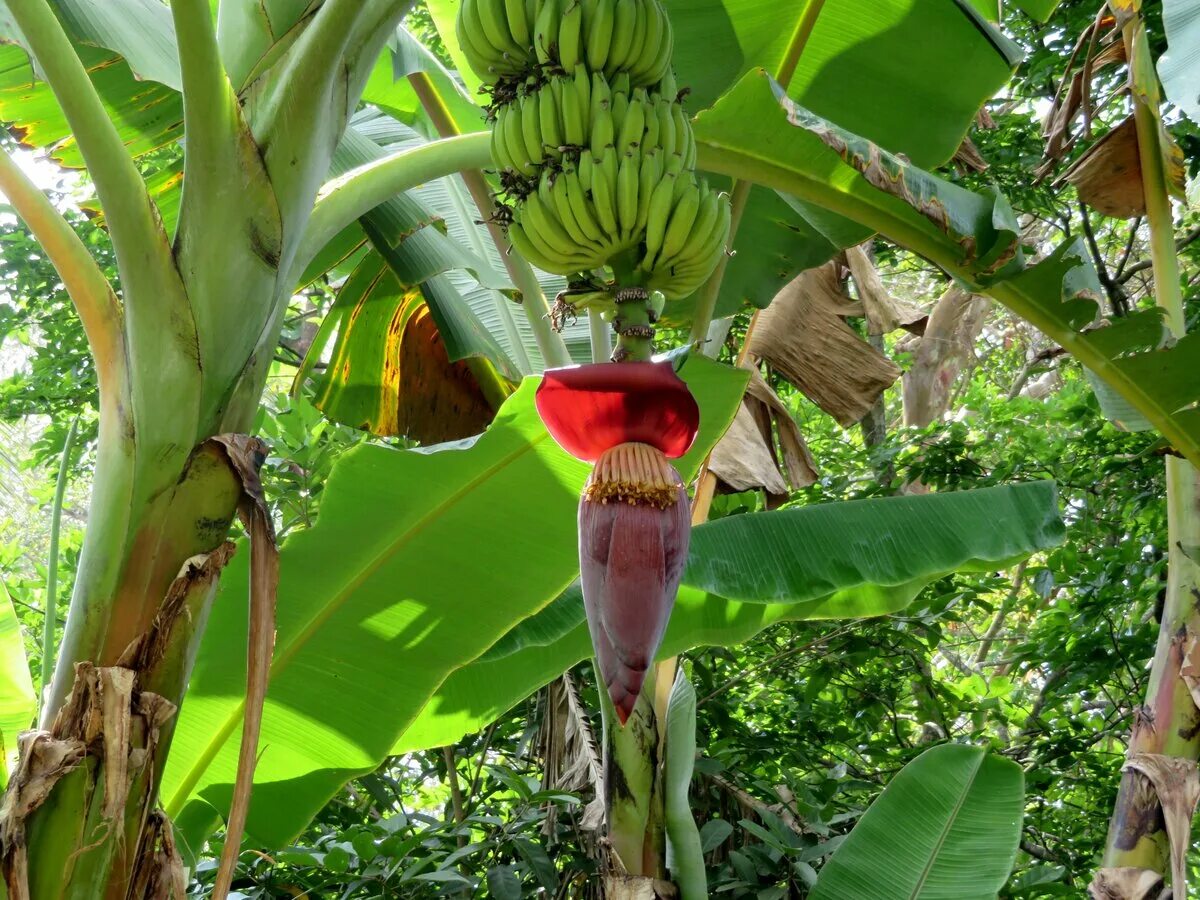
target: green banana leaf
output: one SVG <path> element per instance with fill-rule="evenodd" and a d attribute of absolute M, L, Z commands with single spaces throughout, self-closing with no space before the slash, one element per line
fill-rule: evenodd
<path fill-rule="evenodd" d="M 0 782 L 6 784 L 8 769 L 16 759 L 18 733 L 31 727 L 37 707 L 37 697 L 31 678 L 19 621 L 7 589 L 0 580 L 0 743 Z"/>
<path fill-rule="evenodd" d="M 693 528 L 689 562 L 659 657 L 665 658 L 702 645 L 732 646 L 781 621 L 871 617 L 898 612 L 908 607 L 927 585 L 953 572 L 989 572 L 1061 543 L 1064 534 L 1052 482 L 1033 482 L 971 491 L 846 502 L 727 518 Z M 521 623 L 475 661 L 453 673 L 395 744 L 396 753 L 444 745 L 480 728 L 591 653 L 579 587 L 574 586 L 544 610 Z"/>
<path fill-rule="evenodd" d="M 1023 814 L 1024 780 L 1020 765 L 972 746 L 947 744 L 927 750 L 898 773 L 826 864 L 810 897 L 814 900 L 985 900 L 996 897 L 1008 878 L 1017 854 Z"/>
<path fill-rule="evenodd" d="M 1163 0 L 1162 13 L 1168 48 L 1158 62 L 1158 72 L 1168 99 L 1177 105 L 1195 122 L 1200 123 L 1200 0 Z"/>
<path fill-rule="evenodd" d="M 277 638 L 247 833 L 270 847 L 286 844 L 346 781 L 377 766 L 448 674 L 481 654 L 514 625 L 550 602 L 577 576 L 576 505 L 589 467 L 565 454 L 551 441 L 532 404 L 537 379 L 527 379 L 480 438 L 423 451 L 400 451 L 364 445 L 343 456 L 331 474 L 317 527 L 290 537 L 281 550 Z M 217 811 L 228 809 L 240 737 L 245 678 L 247 553 L 241 552 L 224 575 L 177 727 L 162 790 L 162 802 L 193 848 L 198 848 Z M 689 477 L 732 419 L 746 384 L 745 373 L 693 354 L 679 370 L 702 406 L 702 433 L 678 468 Z"/>
<path fill-rule="evenodd" d="M 921 255 L 977 290 L 990 294 L 1057 341 L 1155 427 L 1186 457 L 1200 465 L 1200 366 L 1196 365 L 1200 336 L 1194 334 L 1172 343 L 1157 310 L 1148 310 L 1096 329 L 1102 291 L 1081 242 L 1066 243 L 1037 264 L 1028 264 L 1021 250 L 1015 216 L 1002 195 L 977 195 L 933 175 L 866 140 L 814 115 L 787 97 L 764 71 L 749 73 L 728 95 L 694 121 L 701 167 L 755 181 L 867 226 Z"/>

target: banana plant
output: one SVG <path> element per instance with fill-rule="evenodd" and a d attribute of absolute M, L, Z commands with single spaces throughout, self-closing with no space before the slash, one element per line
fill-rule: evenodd
<path fill-rule="evenodd" d="M 165 759 L 217 579 L 233 548 L 225 534 L 239 508 L 256 540 L 251 596 L 254 626 L 243 748 L 244 794 L 254 759 L 261 698 L 273 631 L 273 542 L 255 471 L 262 449 L 248 436 L 289 298 L 303 271 L 330 240 L 383 200 L 434 177 L 489 164 L 486 146 L 464 139 L 386 155 L 329 180 L 334 153 L 389 37 L 409 6 L 402 0 L 274 4 L 264 17 L 253 4 L 221 3 L 218 17 L 204 0 L 98 6 L 90 3 L 13 0 L 0 17 L 8 37 L 26 52 L 7 46 L 11 78 L 37 85 L 59 128 L 51 143 L 70 133 L 68 154 L 86 166 L 116 251 L 120 284 L 109 284 L 69 226 L 8 155 L 0 159 L 2 189 L 52 258 L 81 317 L 96 363 L 100 386 L 100 430 L 92 504 L 69 615 L 38 730 L 24 733 L 4 808 L 2 869 L 10 897 L 143 897 L 180 885 L 184 874 L 170 825 L 155 805 Z M 162 186 L 145 183 L 131 155 L 175 142 L 185 135 L 181 176 Z M 148 72 L 155 81 L 131 97 L 131 69 Z M 235 844 L 245 804 L 243 796 L 229 817 Z M 4 116 L 20 119 L 8 94 Z M 126 50 L 122 60 L 103 48 L 115 44 Z M 217 893 L 228 891 L 228 863 Z"/>
<path fill-rule="evenodd" d="M 971 2 L 808 3 L 781 27 L 777 3 L 665 3 L 675 76 L 661 65 L 662 35 L 635 13 L 644 3 L 564 5 L 559 18 L 533 16 L 522 2 L 462 33 L 507 100 L 505 134 L 470 116 L 452 81 L 432 67 L 404 67 L 405 43 L 387 47 L 408 6 L 401 0 L 9 0 L 0 8 L 0 116 L 65 165 L 86 166 L 117 252 L 120 285 L 107 284 L 80 241 L 9 157 L 0 158 L 0 186 L 40 240 L 80 312 L 101 376 L 101 431 L 93 500 L 70 616 L 40 729 L 26 734 L 0 821 L 3 873 L 13 897 L 150 897 L 179 887 L 183 866 L 168 812 L 183 831 L 202 834 L 227 815 L 226 855 L 217 895 L 226 891 L 243 824 L 267 841 L 298 827 L 343 780 L 402 743 L 407 728 L 445 680 L 443 699 L 430 705 L 445 716 L 455 674 L 552 600 L 579 572 L 578 560 L 564 559 L 460 647 L 439 657 L 400 713 L 377 723 L 373 708 L 338 718 L 327 702 L 324 742 L 291 741 L 246 808 L 260 730 L 296 737 L 307 701 L 298 694 L 308 647 L 329 667 L 350 666 L 322 629 L 426 524 L 477 491 L 487 500 L 529 503 L 529 534 L 568 533 L 585 469 L 568 457 L 545 454 L 549 435 L 530 419 L 534 384 L 511 398 L 473 458 L 453 447 L 426 509 L 382 536 L 349 527 L 341 545 L 368 555 L 342 585 L 311 577 L 307 586 L 328 593 L 296 611 L 271 658 L 273 565 L 269 524 L 254 474 L 260 447 L 247 437 L 292 290 L 368 242 L 404 290 L 422 287 L 450 272 L 471 272 L 489 290 L 516 290 L 541 360 L 564 363 L 564 340 L 549 329 L 544 293 L 522 255 L 573 275 L 617 251 L 613 288 L 635 289 L 618 305 L 609 284 L 583 283 L 570 293 L 616 319 L 623 357 L 645 364 L 651 318 L 703 324 L 750 301 L 762 304 L 794 273 L 878 231 L 993 295 L 1070 348 L 1191 460 L 1200 460 L 1200 426 L 1188 408 L 1198 395 L 1183 342 L 1164 350 L 1144 320 L 1138 329 L 1084 330 L 1095 312 L 1087 265 L 1074 247 L 1029 266 L 1022 257 L 1011 212 L 1001 198 L 974 196 L 919 169 L 943 163 L 979 107 L 1009 77 L 1015 49 Z M 648 98 L 669 76 L 692 93 L 659 92 L 654 103 L 656 139 L 669 133 L 679 162 L 669 199 L 662 181 L 632 190 L 632 169 L 604 143 L 592 154 L 591 204 L 612 180 L 598 249 L 572 180 L 552 183 L 518 200 L 511 233 L 519 251 L 499 250 L 512 289 L 483 272 L 492 251 L 450 246 L 428 231 L 439 224 L 411 208 L 413 234 L 380 232 L 376 214 L 389 201 L 430 181 L 507 164 L 531 167 L 543 143 L 560 167 L 570 149 L 565 118 L 542 131 L 542 100 L 568 81 L 583 115 L 581 65 L 626 79 L 607 100 L 642 112 L 641 142 L 651 129 Z M 695 167 L 733 183 L 705 238 L 741 220 L 718 290 L 686 252 L 693 234 L 670 225 L 679 207 L 702 213 Z M 763 583 L 730 597 L 745 618 L 709 619 L 711 596 L 703 578 L 689 595 L 687 571 L 675 612 L 694 599 L 693 629 L 665 649 L 702 643 L 718 622 L 746 636 L 798 599 L 763 594 Z M 514 128 L 511 64 L 560 62 L 571 38 L 559 30 L 578 7 L 577 58 L 535 90 L 538 142 Z M 454 331 L 464 312 L 453 292 L 421 289 L 449 356 L 504 367 L 485 337 Z M 346 131 L 361 103 L 407 118 L 427 135 L 464 133 L 394 150 L 385 141 L 372 149 Z M 416 464 L 409 455 L 361 454 L 362 478 L 330 483 L 330 497 L 346 489 L 346 520 L 374 476 Z M 460 4 L 433 0 L 431 10 L 468 91 L 481 86 L 455 25 Z M 732 414 L 728 377 L 719 402 L 697 388 L 702 430 L 693 449 L 709 446 Z M 402 658 L 432 623 L 402 600 L 389 634 Z M 182 161 L 145 182 L 133 159 L 184 139 Z M 513 459 L 527 463 L 526 491 L 488 495 L 492 481 Z M 251 603 L 213 605 L 220 575 L 228 563 L 239 594 L 247 580 Z M 249 563 L 225 539 L 235 513 L 256 539 Z M 523 585 L 529 569 L 507 555 L 497 571 Z M 531 40 L 556 28 L 554 43 L 508 45 L 523 22 Z M 584 25 L 640 36 L 614 46 Z M 240 664 L 212 648 L 215 635 L 243 654 Z M 542 508 L 537 485 L 554 484 L 557 506 Z M 681 99 L 702 113 L 681 125 L 676 109 Z M 579 235 L 550 219 L 571 209 Z M 944 36 L 936 57 L 924 51 L 927 33 Z M 582 619 L 563 658 L 579 653 Z M 1055 4 L 1028 0 L 1031 13 L 1046 15 Z M 1038 548 L 1020 540 L 1002 559 Z M 370 152 L 347 165 L 338 151 Z M 268 674 L 275 700 L 262 711 Z M 492 378 L 485 366 L 473 368 L 476 380 Z"/>

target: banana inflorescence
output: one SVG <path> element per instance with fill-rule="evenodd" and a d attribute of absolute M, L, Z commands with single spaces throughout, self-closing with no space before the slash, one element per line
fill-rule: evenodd
<path fill-rule="evenodd" d="M 708 278 L 725 250 L 730 218 L 729 200 L 695 175 L 696 145 L 670 65 L 673 32 L 660 0 L 463 0 L 457 22 L 459 41 L 473 69 L 487 84 L 492 97 L 492 147 L 506 200 L 500 215 L 514 247 L 542 270 L 573 277 L 569 304 L 611 309 L 630 291 L 659 292 L 669 300 L 689 296 Z"/>

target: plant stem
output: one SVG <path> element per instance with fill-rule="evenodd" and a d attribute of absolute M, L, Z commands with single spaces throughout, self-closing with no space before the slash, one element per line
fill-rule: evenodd
<path fill-rule="evenodd" d="M 490 138 L 483 132 L 435 141 L 376 160 L 354 169 L 328 182 L 322 187 L 293 264 L 293 271 L 297 276 L 319 251 L 342 230 L 386 199 L 430 180 L 489 164 L 491 159 Z M 288 283 L 296 282 L 294 276 Z"/>
<path fill-rule="evenodd" d="M 8 154 L 0 150 L 0 190 L 32 233 L 58 273 L 80 319 L 95 361 L 102 394 L 108 389 L 117 392 L 125 379 L 126 356 L 122 338 L 122 316 L 117 299 L 107 279 L 84 244 L 67 221 Z"/>
<path fill-rule="evenodd" d="M 45 605 L 45 619 L 43 631 L 41 670 L 42 688 L 40 695 L 44 704 L 48 687 L 52 681 L 55 661 L 58 582 L 58 560 L 62 510 L 72 454 L 79 421 L 77 416 L 70 424 L 63 446 L 51 514 Z"/>
<path fill-rule="evenodd" d="M 588 310 L 592 363 L 599 363 L 608 361 L 611 355 L 610 327 L 603 319 L 600 313 L 595 310 Z"/>
<path fill-rule="evenodd" d="M 1200 480 L 1196 469 L 1187 459 L 1166 459 L 1168 576 L 1159 636 L 1142 713 L 1136 716 L 1126 759 L 1146 754 L 1176 757 L 1193 763 L 1200 755 L 1200 710 L 1180 670 L 1190 661 L 1189 642 L 1200 635 L 1200 616 L 1194 608 L 1194 598 L 1200 595 L 1200 565 L 1194 553 L 1200 545 Z M 1183 336 L 1186 328 L 1168 181 L 1163 161 L 1158 89 L 1143 20 L 1136 12 L 1123 27 L 1130 77 L 1157 303 L 1164 310 L 1166 325 L 1176 339 Z M 1118 878 L 1115 870 L 1126 868 L 1145 869 L 1164 874 L 1171 870 L 1172 891 L 1177 897 L 1186 894 L 1186 869 L 1178 864 L 1183 848 L 1173 847 L 1165 825 L 1162 799 L 1143 773 L 1126 768 L 1114 808 L 1103 865 L 1095 881 Z"/>
<path fill-rule="evenodd" d="M 514 285 L 521 294 L 521 304 L 546 367 L 556 367 L 570 365 L 572 361 L 562 338 L 551 326 L 549 304 L 533 269 L 525 259 L 515 252 L 498 225 L 493 220 L 494 204 L 481 168 L 491 164 L 490 137 L 487 132 L 479 132 L 489 138 L 488 163 L 460 172 Z M 429 76 L 422 71 L 408 76 L 410 84 L 438 133 L 444 138 L 462 134 Z"/>
<path fill-rule="evenodd" d="M 790 82 L 824 5 L 824 0 L 808 0 L 800 14 L 788 46 L 776 72 L 775 80 L 786 90 Z M 722 255 L 716 269 L 702 288 L 691 330 L 691 344 L 698 349 L 704 346 L 730 256 Z M 731 188 L 731 220 L 728 247 L 732 249 L 752 185 L 749 181 L 734 179 Z"/>

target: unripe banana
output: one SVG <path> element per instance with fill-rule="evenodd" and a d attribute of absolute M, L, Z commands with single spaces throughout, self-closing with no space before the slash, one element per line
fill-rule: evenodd
<path fill-rule="evenodd" d="M 645 16 L 645 33 L 640 43 L 634 63 L 630 67 L 631 80 L 639 84 L 650 85 L 657 83 L 662 79 L 670 60 L 669 52 L 664 53 L 664 48 L 670 45 L 670 24 L 665 12 L 659 2 L 651 2 L 646 5 Z"/>
<path fill-rule="evenodd" d="M 628 61 L 640 6 L 644 5 L 637 0 L 615 0 L 614 22 L 607 59 L 603 68 L 607 77 L 612 78 Z"/>
<path fill-rule="evenodd" d="M 658 93 L 670 102 L 675 102 L 678 96 L 679 91 L 673 67 L 667 66 L 658 87 Z"/>
<path fill-rule="evenodd" d="M 669 259 L 675 256 L 685 245 L 694 225 L 700 205 L 700 190 L 692 175 L 678 177 L 677 182 L 684 185 L 681 195 L 676 199 L 669 223 L 664 233 L 662 245 L 656 258 L 648 261 L 649 267 L 653 268 L 658 259 Z"/>
<path fill-rule="evenodd" d="M 641 144 L 643 148 L 660 146 L 659 142 L 660 132 L 660 124 L 657 112 L 657 97 L 645 94 L 642 88 L 637 90 L 633 96 L 638 97 L 638 92 L 643 91 L 640 100 L 644 105 L 644 125 L 645 131 Z"/>
<path fill-rule="evenodd" d="M 532 166 L 540 165 L 545 155 L 543 147 L 544 142 L 542 136 L 540 126 L 540 118 L 541 92 L 533 92 L 521 98 L 518 107 L 521 130 L 525 148 L 526 158 Z"/>
<path fill-rule="evenodd" d="M 586 233 L 570 205 L 566 172 L 557 174 L 551 192 L 555 213 L 567 232 L 578 246 L 600 254 L 605 250 L 603 236 L 598 231 L 593 234 Z M 546 174 L 543 179 L 549 178 Z"/>
<path fill-rule="evenodd" d="M 500 76 L 511 76 L 519 73 L 523 67 L 524 61 L 511 60 L 505 57 L 505 48 L 494 46 L 487 36 L 480 18 L 478 6 L 481 0 L 464 0 L 456 20 L 456 35 L 471 67 L 482 80 L 489 83 L 495 82 Z"/>
<path fill-rule="evenodd" d="M 590 147 L 594 156 L 599 157 L 606 147 L 612 146 L 615 138 L 614 129 L 614 124 L 610 108 L 610 98 L 603 93 L 596 90 L 594 84 L 592 96 L 592 107 L 590 123 Z"/>
<path fill-rule="evenodd" d="M 562 136 L 568 146 L 583 147 L 587 143 L 588 131 L 588 107 L 583 104 L 578 92 L 578 79 L 560 79 L 556 77 L 553 82 L 556 86 L 555 95 L 560 107 L 563 128 Z"/>
<path fill-rule="evenodd" d="M 668 268 L 678 265 L 688 265 L 694 262 L 706 247 L 721 213 L 720 206 L 722 202 L 720 195 L 710 190 L 706 183 L 701 183 L 700 204 L 689 234 L 681 247 L 668 249 L 669 240 L 665 240 L 657 262 L 657 268 Z"/>
<path fill-rule="evenodd" d="M 590 115 L 591 105 L 591 98 L 592 76 L 583 63 L 578 63 L 574 71 L 574 87 L 578 102 L 586 124 Z"/>
<path fill-rule="evenodd" d="M 552 50 L 557 46 L 559 11 L 557 0 L 539 0 L 542 4 L 535 23 L 534 36 L 534 49 L 537 61 L 543 64 L 549 63 L 552 58 Z M 476 0 L 476 2 L 487 2 L 487 0 Z"/>
<path fill-rule="evenodd" d="M 593 16 L 586 34 L 588 67 L 594 72 L 602 72 L 605 68 L 613 35 L 613 29 L 615 22 L 615 0 L 598 0 Z"/>
<path fill-rule="evenodd" d="M 561 154 L 557 149 L 565 143 L 560 121 L 560 111 L 563 106 L 562 85 L 560 79 L 555 78 L 539 92 L 541 99 L 539 106 L 540 128 L 544 154 L 548 149 L 553 157 L 559 158 Z"/>
<path fill-rule="evenodd" d="M 647 226 L 650 202 L 656 187 L 661 179 L 663 171 L 662 160 L 663 151 L 658 148 L 651 148 L 643 154 L 641 164 L 639 169 L 638 204 L 635 232 L 639 233 Z"/>
<path fill-rule="evenodd" d="M 493 160 L 499 170 L 515 169 L 516 166 L 510 155 L 504 138 L 506 120 L 511 108 L 505 107 L 498 112 L 491 135 L 491 148 Z"/>
<path fill-rule="evenodd" d="M 672 209 L 671 201 L 678 176 L 671 173 L 665 173 L 651 194 L 645 230 L 645 252 L 641 266 L 649 272 L 652 268 L 650 263 L 657 255 L 663 241 Z"/>
<path fill-rule="evenodd" d="M 507 114 L 504 123 L 504 140 L 513 168 L 521 174 L 528 176 L 535 174 L 536 170 L 530 161 L 523 132 L 523 118 L 519 106 L 511 105 L 504 110 Z"/>
<path fill-rule="evenodd" d="M 508 29 L 515 43 L 523 49 L 532 47 L 532 37 L 530 29 L 531 18 L 528 17 L 526 0 L 504 0 L 505 6 L 505 13 Z"/>
<path fill-rule="evenodd" d="M 615 203 L 617 184 L 617 178 L 619 161 L 614 147 L 608 146 L 597 161 L 597 173 L 603 173 L 609 189 L 609 193 L 613 198 Z"/>
<path fill-rule="evenodd" d="M 639 151 L 645 130 L 645 105 L 635 99 L 629 103 L 628 108 L 621 123 L 616 146 L 619 152 L 634 151 Z"/>
<path fill-rule="evenodd" d="M 583 52 L 582 35 L 583 10 L 580 0 L 566 0 L 567 5 L 563 12 L 558 28 L 557 50 L 559 63 L 565 71 L 572 72 L 581 61 Z"/>
<path fill-rule="evenodd" d="M 593 158 L 590 152 L 586 150 L 582 153 L 578 163 L 578 174 L 580 182 L 585 191 L 590 192 L 592 187 L 594 172 L 594 165 Z"/>
<path fill-rule="evenodd" d="M 590 256 L 585 248 L 581 247 L 574 242 L 552 210 L 547 208 L 539 195 L 535 193 L 524 200 L 516 213 L 526 234 L 535 244 L 539 244 L 549 251 L 547 255 L 552 259 L 558 259 L 562 263 L 561 268 L 566 268 L 570 271 L 589 267 Z"/>
<path fill-rule="evenodd" d="M 622 67 L 631 73 L 631 83 L 638 85 L 642 83 L 633 77 L 633 72 L 642 64 L 642 52 L 649 29 L 649 24 L 653 16 L 654 8 L 658 5 L 656 0 L 638 0 L 633 34 L 629 40 L 628 47 L 628 52 L 622 62 Z"/>
<path fill-rule="evenodd" d="M 593 212 L 593 208 L 587 197 L 587 190 L 577 172 L 564 172 L 560 177 L 564 182 L 573 215 L 583 232 L 594 240 L 603 241 L 608 239 Z"/>
<path fill-rule="evenodd" d="M 615 190 L 615 173 L 611 182 L 605 171 L 605 161 L 596 163 L 592 180 L 591 193 L 597 221 L 614 242 L 620 241 L 620 229 L 617 217 Z M 615 168 L 615 151 L 610 147 L 606 152 L 606 159 L 612 159 Z"/>
<path fill-rule="evenodd" d="M 675 135 L 675 121 L 671 113 L 671 104 L 669 100 L 660 96 L 657 101 L 655 108 L 655 114 L 658 121 L 658 139 L 656 145 L 663 148 L 664 153 L 669 154 L 674 153 Z"/>
<path fill-rule="evenodd" d="M 561 274 L 566 274 L 559 271 L 560 262 L 547 248 L 531 239 L 520 221 L 515 220 L 509 226 L 507 231 L 508 239 L 516 250 L 532 264 L 545 271 Z"/>
<path fill-rule="evenodd" d="M 671 111 L 674 127 L 674 145 L 671 149 L 675 153 L 686 159 L 689 153 L 689 145 L 693 143 L 690 124 L 680 103 L 671 103 Z"/>
<path fill-rule="evenodd" d="M 514 40 L 509 30 L 505 10 L 499 0 L 477 0 L 475 6 L 484 33 L 492 47 L 500 50 L 509 60 L 520 61 L 525 58 L 525 52 Z"/>
<path fill-rule="evenodd" d="M 611 102 L 611 111 L 614 133 L 614 146 L 616 140 L 622 129 L 629 106 L 629 99 L 627 94 L 623 92 L 619 92 L 614 90 Z"/>
<path fill-rule="evenodd" d="M 621 93 L 627 95 L 631 92 L 631 86 L 628 72 L 620 71 L 609 80 L 613 93 Z"/>
<path fill-rule="evenodd" d="M 617 210 L 622 239 L 629 239 L 638 231 L 638 200 L 639 176 L 641 159 L 640 155 L 633 152 L 627 152 L 622 155 L 619 163 L 617 179 Z"/>

